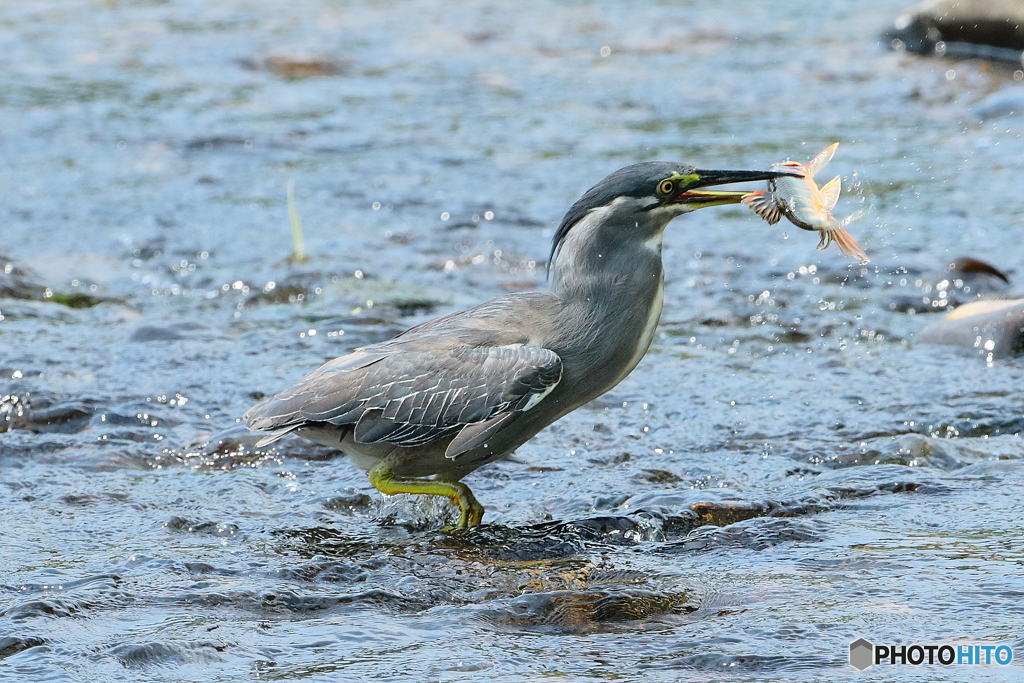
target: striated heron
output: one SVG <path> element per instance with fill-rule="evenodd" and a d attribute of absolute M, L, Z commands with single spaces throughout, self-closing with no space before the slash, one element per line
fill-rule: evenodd
<path fill-rule="evenodd" d="M 702 207 L 739 203 L 746 192 L 706 190 L 709 186 L 775 178 L 788 173 L 700 170 L 682 163 L 646 162 L 619 169 L 588 190 L 568 211 L 554 235 L 549 263 L 550 291 L 511 294 L 420 324 L 391 340 L 367 346 L 322 365 L 289 388 L 256 404 L 243 416 L 250 429 L 270 432 L 258 445 L 263 446 L 291 433 L 341 450 L 368 473 L 370 483 L 384 494 L 410 493 L 445 496 L 460 508 L 459 528 L 480 524 L 484 510 L 461 479 L 468 473 L 511 452 L 554 421 L 617 385 L 639 363 L 651 344 L 663 305 L 662 239 L 665 228 L 676 217 Z"/>

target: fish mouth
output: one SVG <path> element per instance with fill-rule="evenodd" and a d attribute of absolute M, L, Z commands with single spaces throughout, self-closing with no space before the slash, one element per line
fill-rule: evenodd
<path fill-rule="evenodd" d="M 698 170 L 692 173 L 693 180 L 687 184 L 686 188 L 671 201 L 675 204 L 685 204 L 697 208 L 740 203 L 743 197 L 751 191 L 703 190 L 702 188 L 727 184 L 765 180 L 788 176 L 804 177 L 804 173 L 797 171 L 756 171 L 734 170 Z"/>

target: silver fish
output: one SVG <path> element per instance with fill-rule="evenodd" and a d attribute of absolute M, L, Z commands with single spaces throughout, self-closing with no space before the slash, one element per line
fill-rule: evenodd
<path fill-rule="evenodd" d="M 796 226 L 806 230 L 817 230 L 821 234 L 817 249 L 825 249 L 834 240 L 843 254 L 866 264 L 869 260 L 868 256 L 831 212 L 839 198 L 842 185 L 838 175 L 819 189 L 813 179 L 814 175 L 828 164 L 838 146 L 836 142 L 824 150 L 805 165 L 792 161 L 776 163 L 769 168 L 773 171 L 794 170 L 804 173 L 803 177 L 789 176 L 768 180 L 768 191 L 751 192 L 742 198 L 742 203 L 752 210 L 768 223 L 774 225 L 784 216 Z"/>

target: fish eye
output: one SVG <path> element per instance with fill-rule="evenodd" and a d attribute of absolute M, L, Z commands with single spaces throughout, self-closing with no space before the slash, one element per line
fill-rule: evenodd
<path fill-rule="evenodd" d="M 665 195 L 671 194 L 674 189 L 675 183 L 671 180 L 667 179 L 660 182 L 658 188 L 658 193 Z"/>

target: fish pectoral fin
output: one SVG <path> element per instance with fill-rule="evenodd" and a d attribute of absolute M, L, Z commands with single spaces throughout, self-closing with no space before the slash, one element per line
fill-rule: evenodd
<path fill-rule="evenodd" d="M 445 457 L 453 460 L 464 453 L 482 445 L 502 428 L 517 417 L 520 413 L 513 412 L 509 413 L 502 413 L 483 421 L 470 424 L 465 426 L 448 445 L 445 452 Z"/>
<path fill-rule="evenodd" d="M 747 194 L 742 198 L 741 203 L 750 209 L 769 224 L 773 225 L 779 222 L 783 215 L 782 211 L 768 193 L 761 191 L 756 191 Z"/>
<path fill-rule="evenodd" d="M 839 143 L 835 143 L 828 147 L 816 156 L 805 165 L 806 173 L 807 177 L 812 177 L 829 163 L 833 157 Z"/>
<path fill-rule="evenodd" d="M 839 198 L 841 191 L 841 176 L 837 176 L 820 188 L 819 192 L 822 202 L 826 208 L 830 211 L 834 208 Z"/>

